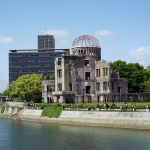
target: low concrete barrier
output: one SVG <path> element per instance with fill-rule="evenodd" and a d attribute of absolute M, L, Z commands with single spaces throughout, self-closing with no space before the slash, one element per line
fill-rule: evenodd
<path fill-rule="evenodd" d="M 150 113 L 148 112 L 105 112 L 99 111 L 101 112 L 86 111 L 88 112 L 80 111 L 63 111 L 61 114 L 60 118 L 83 118 L 98 119 L 98 118 L 101 119 L 130 119 L 134 120 L 132 119 L 137 120 L 137 119 L 144 120 L 150 120 Z"/>
<path fill-rule="evenodd" d="M 17 119 L 29 121 L 45 122 L 49 123 L 66 124 L 75 125 L 94 126 L 121 128 L 125 128 L 142 129 L 150 129 L 150 112 L 110 112 L 104 111 L 106 112 L 98 111 L 62 111 L 62 112 L 59 118 L 53 118 L 45 117 L 41 116 L 42 110 L 38 110 L 26 109 L 25 108 L 18 113 L 17 114 Z M 12 114 L 11 116 L 8 118 L 11 118 Z"/>
<path fill-rule="evenodd" d="M 29 115 L 34 116 L 41 116 L 43 110 L 35 110 L 29 109 L 25 109 L 18 115 L 24 115 L 31 116 Z"/>

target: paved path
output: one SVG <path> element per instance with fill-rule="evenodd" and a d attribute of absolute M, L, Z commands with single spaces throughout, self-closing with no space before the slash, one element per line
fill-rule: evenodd
<path fill-rule="evenodd" d="M 22 102 L 7 102 L 7 105 L 12 106 L 24 107 L 23 106 L 24 103 Z"/>

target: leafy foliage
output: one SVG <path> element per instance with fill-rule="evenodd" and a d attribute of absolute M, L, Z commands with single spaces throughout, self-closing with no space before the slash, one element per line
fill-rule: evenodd
<path fill-rule="evenodd" d="M 62 105 L 59 105 L 55 103 L 53 104 L 38 103 L 38 105 L 37 103 L 38 107 L 44 107 L 42 115 L 45 116 L 49 116 L 50 113 L 50 117 L 56 117 L 56 115 L 53 115 L 58 112 L 55 110 L 59 109 L 61 112 L 62 108 Z M 70 108 L 72 106 L 76 108 L 79 108 L 80 111 L 80 107 L 82 111 L 82 109 L 93 108 L 95 105 L 96 109 L 98 107 L 97 103 L 98 104 L 97 102 L 93 102 L 91 103 L 83 103 L 85 104 L 81 103 L 69 104 L 64 104 L 65 109 L 66 108 Z M 150 104 L 149 102 L 127 102 L 128 106 L 128 109 L 130 109 L 132 104 L 135 104 L 137 109 L 146 109 L 146 105 L 149 104 Z M 127 103 L 123 102 L 114 102 L 115 106 L 115 109 L 120 109 L 120 105 L 124 106 L 123 107 L 124 110 L 125 108 L 125 104 Z M 100 109 L 104 109 L 104 103 L 106 102 L 99 102 Z M 112 102 L 108 102 L 109 106 L 113 105 L 112 104 Z M 54 114 L 50 111 L 55 111 Z"/>
<path fill-rule="evenodd" d="M 48 106 L 43 110 L 42 115 L 42 116 L 55 117 L 59 117 L 62 111 L 62 108 L 59 106 Z"/>
<path fill-rule="evenodd" d="M 8 96 L 9 94 L 9 90 L 7 89 L 3 91 L 1 95 L 4 96 Z"/>
<path fill-rule="evenodd" d="M 3 113 L 5 109 L 5 106 L 2 106 L 1 109 L 1 113 Z"/>
<path fill-rule="evenodd" d="M 42 93 L 41 84 L 42 80 L 41 75 L 35 74 L 28 74 L 26 75 L 20 76 L 17 80 L 12 82 L 10 85 L 10 93 L 11 97 L 20 97 L 21 99 L 25 99 L 27 101 L 31 101 L 31 100 L 35 102 L 37 102 L 41 101 Z"/>
<path fill-rule="evenodd" d="M 145 92 L 148 92 L 149 94 L 150 90 L 150 66 L 148 66 L 146 70 L 147 70 L 147 78 L 144 83 L 145 83 Z"/>
<path fill-rule="evenodd" d="M 146 85 L 145 82 L 148 78 L 150 73 L 145 69 L 144 68 L 143 66 L 138 63 L 128 63 L 128 64 L 124 61 L 118 60 L 114 62 L 112 62 L 110 63 L 111 69 L 115 72 L 119 72 L 119 74 L 121 78 L 125 78 L 128 82 L 128 89 L 130 93 L 145 92 Z"/>
<path fill-rule="evenodd" d="M 50 80 L 55 80 L 55 73 L 51 75 L 50 76 Z"/>

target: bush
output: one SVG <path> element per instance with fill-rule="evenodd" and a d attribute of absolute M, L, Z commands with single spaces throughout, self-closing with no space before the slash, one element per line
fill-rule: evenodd
<path fill-rule="evenodd" d="M 3 113 L 5 109 L 5 106 L 2 106 L 1 109 L 1 113 Z"/>
<path fill-rule="evenodd" d="M 150 104 L 149 102 L 127 102 L 128 105 L 128 109 L 130 109 L 132 104 L 135 104 L 136 105 L 136 109 L 146 109 L 146 105 L 149 104 Z M 125 102 L 115 102 L 115 106 L 117 106 L 115 108 L 119 109 L 121 104 L 123 105 L 123 108 L 125 108 Z"/>
<path fill-rule="evenodd" d="M 42 114 L 42 116 L 47 116 L 51 118 L 54 117 L 56 118 L 59 117 L 62 111 L 62 108 L 57 106 L 47 106 L 47 107 L 43 109 Z"/>
<path fill-rule="evenodd" d="M 14 99 L 13 102 L 24 102 L 24 100 L 18 99 Z"/>

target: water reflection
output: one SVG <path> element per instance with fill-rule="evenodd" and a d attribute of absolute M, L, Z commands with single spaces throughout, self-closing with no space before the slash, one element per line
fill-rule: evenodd
<path fill-rule="evenodd" d="M 48 124 L 31 122 L 17 121 L 0 119 L 0 132 L 1 130 L 0 139 L 0 149 L 10 150 L 25 150 L 29 149 L 36 150 L 45 150 L 49 149 L 56 150 L 60 149 L 63 150 L 74 150 L 78 149 L 85 150 L 97 150 L 101 149 L 108 150 L 116 149 L 127 150 L 125 149 L 132 150 L 137 149 L 148 150 L 150 147 L 149 139 L 150 135 L 150 131 L 148 130 L 119 129 L 95 127 L 77 126 L 60 125 L 52 124 Z"/>

